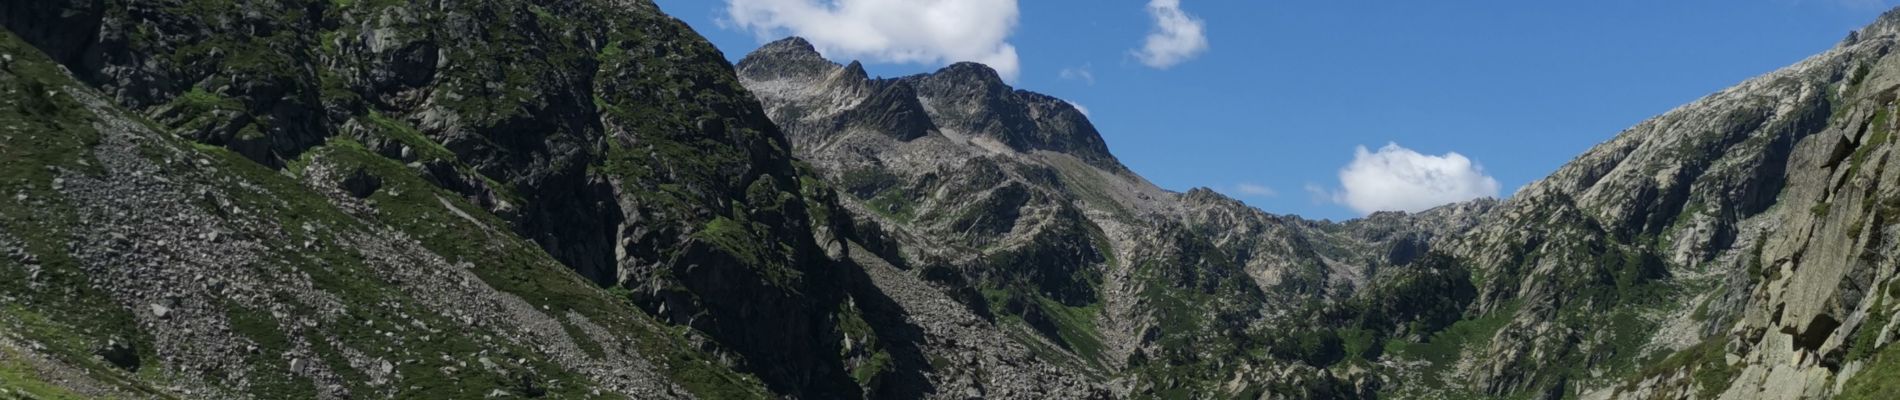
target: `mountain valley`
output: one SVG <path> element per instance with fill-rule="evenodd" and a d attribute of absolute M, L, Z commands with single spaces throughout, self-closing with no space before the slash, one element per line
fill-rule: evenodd
<path fill-rule="evenodd" d="M 0 398 L 607 398 L 1866 399 L 1900 396 L 1900 261 L 1900 166 L 1892 166 L 1900 124 L 1900 11 L 1890 12 L 1819 55 L 1669 111 L 1618 134 L 1505 199 L 1478 199 L 1414 213 L 1382 212 L 1342 222 L 1268 213 L 1211 189 L 1164 190 L 1121 163 L 1086 114 L 1065 100 L 1012 87 L 992 68 L 970 62 L 896 79 L 869 76 L 861 63 L 835 63 L 798 37 L 768 43 L 737 62 L 647 0 L 47 0 L 0 4 Z"/>

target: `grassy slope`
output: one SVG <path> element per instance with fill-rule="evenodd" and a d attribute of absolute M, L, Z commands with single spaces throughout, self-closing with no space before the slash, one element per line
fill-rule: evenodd
<path fill-rule="evenodd" d="M 765 397 L 756 380 L 728 371 L 689 347 L 681 332 L 652 322 L 622 298 L 585 282 L 534 245 L 510 234 L 501 220 L 431 185 L 400 164 L 370 154 L 350 140 L 338 140 L 306 155 L 368 170 L 385 180 L 384 189 L 374 195 L 379 212 L 369 219 L 346 214 L 286 174 L 260 166 L 224 149 L 192 144 L 170 137 L 149 145 L 182 148 L 212 162 L 209 166 L 229 174 L 221 180 L 197 183 L 233 193 L 238 207 L 260 212 L 244 216 L 281 227 L 320 226 L 318 230 L 285 229 L 287 242 L 314 241 L 319 251 L 277 254 L 259 273 L 299 271 L 309 274 L 319 288 L 344 299 L 346 312 L 361 324 L 330 324 L 311 336 L 335 339 L 316 342 L 315 352 L 343 377 L 354 393 L 377 393 L 379 389 L 366 386 L 363 372 L 349 368 L 337 346 L 413 361 L 397 367 L 406 380 L 395 384 L 396 395 L 441 398 L 480 396 L 491 387 L 517 389 L 521 375 L 528 375 L 551 394 L 580 397 L 591 389 L 585 380 L 557 367 L 531 349 L 481 338 L 478 332 L 444 335 L 397 327 L 412 320 L 438 327 L 457 326 L 392 284 L 376 278 L 362 256 L 346 248 L 340 236 L 388 227 L 404 232 L 446 260 L 472 262 L 476 274 L 489 285 L 562 316 L 569 309 L 638 344 L 632 351 L 643 354 L 689 391 L 708 398 Z M 86 123 L 94 117 L 57 89 L 79 86 L 12 34 L 0 32 L 0 50 L 15 57 L 0 87 L 29 96 L 0 96 L 0 158 L 19 161 L 0 164 L 0 188 L 9 195 L 0 200 L 0 228 L 23 244 L 44 265 L 43 280 L 63 284 L 23 287 L 25 268 L 16 260 L 0 261 L 0 291 L 10 305 L 0 309 L 0 336 L 43 344 L 47 355 L 132 393 L 155 393 L 167 380 L 160 368 L 145 368 L 135 373 L 114 368 L 89 355 L 111 337 L 132 341 L 149 366 L 155 364 L 148 333 L 138 331 L 127 311 L 87 285 L 83 269 L 64 254 L 74 213 L 51 188 L 52 167 L 97 173 L 84 159 L 99 135 Z M 313 388 L 310 383 L 285 373 L 277 355 L 288 346 L 270 313 L 238 304 L 226 309 L 237 333 L 259 344 L 263 353 L 249 358 L 252 369 L 268 377 L 250 386 L 251 394 L 264 397 L 306 397 Z M 24 364 L 0 361 L 1 387 L 57 397 L 59 390 Z M 482 351 L 505 351 L 520 355 L 521 362 L 507 361 L 504 374 L 443 368 L 470 362 Z M 470 222 L 441 205 L 445 201 L 476 219 Z M 25 192 L 27 204 L 11 195 Z M 502 237 L 478 237 L 497 231 Z"/>
<path fill-rule="evenodd" d="M 53 188 L 58 170 L 97 171 L 96 164 L 85 150 L 98 143 L 99 135 L 91 126 L 96 117 L 83 111 L 83 107 L 63 91 L 77 86 L 53 63 L 10 32 L 0 31 L 0 53 L 10 56 L 0 80 L 0 132 L 0 166 L 0 231 L 37 259 L 42 285 L 26 285 L 31 274 L 23 261 L 10 256 L 0 260 L 0 338 L 33 343 L 43 346 L 47 355 L 84 371 L 113 375 L 116 370 L 91 356 L 91 349 L 108 337 L 135 343 L 135 348 L 150 349 L 150 336 L 136 330 L 130 314 L 87 284 L 87 273 L 66 252 L 70 229 L 76 222 L 73 210 Z M 57 398 L 64 392 L 38 378 L 40 373 L 11 353 L 0 360 L 0 388 Z M 156 393 L 152 388 L 130 376 L 114 376 L 124 381 L 124 389 L 137 393 Z M 141 357 L 154 357 L 148 350 Z"/>

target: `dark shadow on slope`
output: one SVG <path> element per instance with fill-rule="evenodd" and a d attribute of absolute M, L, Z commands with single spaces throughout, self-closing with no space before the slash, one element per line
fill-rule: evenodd
<path fill-rule="evenodd" d="M 854 277 L 833 274 L 848 269 L 831 264 L 812 269 L 802 285 L 774 279 L 763 266 L 748 264 L 746 260 L 701 240 L 689 241 L 670 271 L 680 286 L 662 289 L 651 293 L 635 291 L 634 301 L 650 314 L 669 323 L 685 325 L 705 333 L 743 358 L 742 370 L 758 376 L 774 393 L 805 398 L 857 398 L 860 392 L 838 355 L 842 347 L 835 335 L 836 323 L 831 314 L 844 299 L 842 291 L 832 289 L 833 282 L 853 282 Z"/>
<path fill-rule="evenodd" d="M 934 370 L 921 348 L 926 338 L 922 329 L 908 322 L 908 313 L 894 300 L 875 285 L 865 269 L 875 267 L 862 265 L 851 259 L 841 261 L 840 273 L 843 281 L 850 282 L 849 291 L 886 352 L 890 355 L 892 364 L 882 376 L 866 389 L 866 398 L 889 399 L 913 399 L 936 393 L 936 387 L 926 378 L 926 373 Z"/>

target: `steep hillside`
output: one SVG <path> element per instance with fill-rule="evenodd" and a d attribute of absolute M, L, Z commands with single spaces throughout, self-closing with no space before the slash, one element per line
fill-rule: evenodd
<path fill-rule="evenodd" d="M 1888 352 L 1895 293 L 1885 290 L 1896 271 L 1895 211 L 1900 211 L 1900 174 L 1892 167 L 1895 92 L 1900 89 L 1900 60 L 1892 55 L 1900 14 L 1890 13 L 1832 49 L 1789 68 L 1756 78 L 1645 122 L 1594 149 L 1502 204 L 1479 228 L 1447 243 L 1485 279 L 1472 313 L 1507 319 L 1488 342 L 1469 350 L 1472 361 L 1459 372 L 1468 389 L 1490 394 L 1534 392 L 1592 397 L 1744 398 L 1891 397 L 1896 357 Z"/>
<path fill-rule="evenodd" d="M 1896 65 L 1888 58 L 1898 17 L 1892 14 L 1821 55 L 1641 123 L 1504 202 L 1483 200 L 1410 215 L 1387 213 L 1339 224 L 1265 214 L 1203 189 L 1178 194 L 1157 189 L 1114 161 L 1085 117 L 1058 99 L 1009 88 L 980 66 L 964 63 L 919 76 L 871 80 L 859 66 L 830 63 L 796 37 L 768 45 L 739 63 L 740 76 L 794 143 L 794 152 L 844 189 L 843 203 L 861 215 L 860 231 L 884 230 L 899 246 L 886 250 L 972 309 L 995 314 L 996 325 L 1026 344 L 1075 360 L 1058 363 L 1109 379 L 1117 394 L 1134 397 L 1265 395 L 1269 397 L 1776 398 L 1859 396 L 1890 391 L 1886 352 L 1893 312 L 1886 283 L 1894 273 L 1894 177 L 1889 168 Z"/>
<path fill-rule="evenodd" d="M 1274 392 L 1310 396 L 1372 397 L 1378 389 L 1361 375 L 1341 379 L 1317 368 L 1341 363 L 1343 351 L 1300 347 L 1302 342 L 1338 344 L 1338 336 L 1300 320 L 1322 305 L 1344 301 L 1382 269 L 1405 270 L 1433 238 L 1469 225 L 1491 203 L 1476 203 L 1417 216 L 1389 214 L 1341 225 L 1270 215 L 1205 189 L 1178 194 L 1157 188 L 1116 161 L 1086 117 L 1065 101 L 1009 87 L 988 67 L 963 62 L 930 74 L 888 79 L 870 79 L 859 64 L 841 65 L 826 60 L 800 38 L 768 44 L 739 63 L 740 77 L 787 133 L 797 155 L 841 188 L 843 203 L 859 217 L 859 232 L 879 232 L 896 246 L 877 253 L 904 263 L 902 273 L 932 281 L 937 296 L 955 299 L 997 329 L 1063 367 L 1105 380 L 1119 396 L 1202 397 Z M 980 350 L 943 348 L 952 354 Z"/>
<path fill-rule="evenodd" d="M 844 355 L 904 348 L 904 318 L 869 288 L 869 277 L 841 261 L 852 235 L 827 186 L 799 170 L 779 132 L 735 79 L 719 51 L 646 1 L 90 1 L 10 2 L 0 8 L 6 34 L 5 201 L 0 237 L 4 237 L 4 385 L 38 395 L 144 393 L 184 398 L 473 397 L 496 394 L 651 397 L 854 397 L 876 386 L 877 367 Z"/>
<path fill-rule="evenodd" d="M 771 42 L 733 67 L 711 44 L 645 0 L 54 0 L 0 3 L 0 259 L 0 398 L 1337 398 L 1889 398 L 1900 392 L 1897 335 L 1900 169 L 1892 168 L 1900 86 L 1900 13 L 1891 13 L 1823 54 L 1638 124 L 1511 197 L 1332 223 L 1266 213 L 1209 190 L 1164 191 L 1119 163 L 1088 118 L 1063 100 L 1010 87 L 990 68 L 968 62 L 909 77 L 870 78 L 859 64 L 832 63 L 799 38 Z"/>
<path fill-rule="evenodd" d="M 474 397 L 496 394 L 624 398 L 766 396 L 758 381 L 729 371 L 694 343 L 706 339 L 656 323 L 623 300 L 576 275 L 532 243 L 510 234 L 506 222 L 463 196 L 435 185 L 419 169 L 378 156 L 354 139 L 337 137 L 304 153 L 283 170 L 274 170 L 226 149 L 187 141 L 77 82 L 18 36 L 0 34 L 0 86 L 4 86 L 4 177 L 7 199 L 0 208 L 0 300 L 0 389 L 29 398 L 233 398 Z"/>

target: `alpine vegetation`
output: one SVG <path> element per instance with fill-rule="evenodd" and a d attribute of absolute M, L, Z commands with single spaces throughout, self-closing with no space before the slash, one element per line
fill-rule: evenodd
<path fill-rule="evenodd" d="M 793 1 L 731 0 L 732 22 L 753 33 L 786 34 L 733 63 L 705 38 L 645 0 L 38 0 L 0 4 L 0 395 L 3 399 L 681 398 L 1316 399 L 1887 399 L 1899 393 L 1900 166 L 1894 165 L 1900 80 L 1900 13 L 1890 13 L 1818 55 L 1638 123 L 1501 201 L 1499 181 L 1466 155 L 1360 148 L 1335 189 L 1312 188 L 1365 215 L 1342 222 L 1268 213 L 1207 188 L 1175 192 L 1155 185 L 1117 158 L 1085 108 L 1053 96 L 1016 88 L 1015 2 Z M 1164 69 L 1205 53 L 1204 22 L 1176 1 L 1149 3 L 1158 29 L 1137 54 L 1145 65 Z M 912 76 L 882 77 L 825 56 L 948 65 Z M 983 21 L 983 31 L 915 33 L 908 26 L 950 14 Z M 854 19 L 863 8 L 898 7 L 907 20 Z M 1280 193 L 1252 183 L 1234 191 L 1260 200 Z"/>

